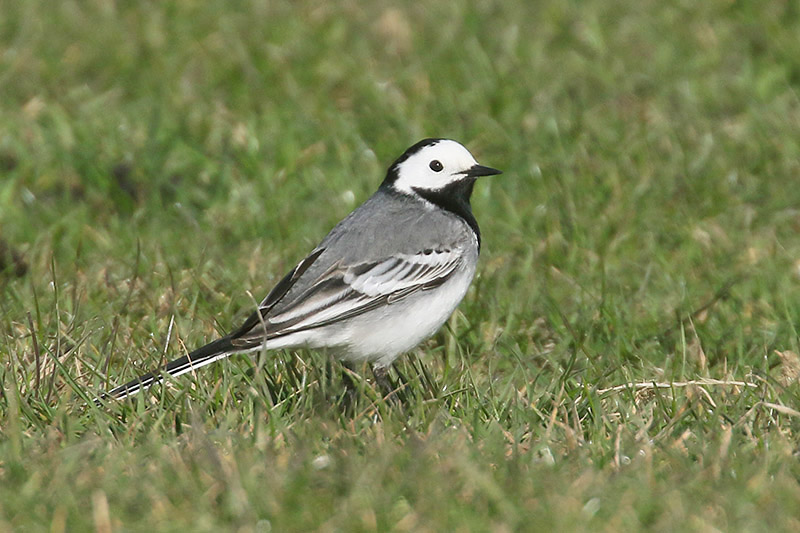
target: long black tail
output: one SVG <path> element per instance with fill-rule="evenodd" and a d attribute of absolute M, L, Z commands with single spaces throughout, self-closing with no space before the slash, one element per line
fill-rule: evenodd
<path fill-rule="evenodd" d="M 136 378 L 101 395 L 99 400 L 112 399 L 119 400 L 135 394 L 153 385 L 162 381 L 165 374 L 174 377 L 200 368 L 238 352 L 243 351 L 241 347 L 235 347 L 231 341 L 231 336 L 226 336 L 201 347 L 185 356 L 168 363 L 161 371 L 148 373 Z"/>

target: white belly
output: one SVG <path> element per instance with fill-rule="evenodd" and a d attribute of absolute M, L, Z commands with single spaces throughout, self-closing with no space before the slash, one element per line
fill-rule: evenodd
<path fill-rule="evenodd" d="M 365 360 L 375 363 L 379 367 L 389 366 L 400 354 L 407 352 L 432 335 L 446 322 L 465 295 L 471 282 L 474 272 L 463 271 L 457 274 L 445 284 L 429 292 L 421 292 L 414 295 L 405 302 L 398 302 L 385 308 L 386 313 L 371 313 L 364 316 L 364 320 L 349 328 L 349 341 L 341 358 L 354 361 Z"/>
<path fill-rule="evenodd" d="M 293 334 L 268 342 L 267 349 L 273 349 L 294 347 L 327 348 L 338 358 L 351 361 L 368 361 L 379 367 L 389 366 L 399 355 L 410 350 L 435 333 L 448 319 L 465 295 L 474 275 L 474 268 L 466 268 L 456 273 L 444 284 L 428 291 L 420 291 L 401 300 L 342 322 L 321 328 Z"/>

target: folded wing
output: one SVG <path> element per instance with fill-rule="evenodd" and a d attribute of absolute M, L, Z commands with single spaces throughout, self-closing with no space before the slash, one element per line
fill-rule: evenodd
<path fill-rule="evenodd" d="M 378 260 L 345 266 L 335 264 L 310 285 L 306 290 L 296 293 L 290 301 L 282 301 L 280 305 L 263 310 L 262 319 L 269 339 L 324 326 L 359 315 L 376 308 L 394 303 L 418 291 L 426 290 L 439 286 L 448 280 L 458 268 L 462 259 L 460 254 L 450 249 L 430 249 L 414 254 L 398 254 Z M 253 324 L 253 329 L 232 339 L 234 344 L 243 346 L 263 341 L 263 325 Z"/>

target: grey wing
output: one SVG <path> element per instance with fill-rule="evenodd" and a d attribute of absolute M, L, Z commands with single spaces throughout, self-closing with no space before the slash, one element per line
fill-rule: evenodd
<path fill-rule="evenodd" d="M 270 292 L 260 304 L 258 310 L 252 313 L 239 328 L 228 336 L 235 347 L 244 348 L 252 346 L 255 340 L 257 344 L 263 341 L 263 336 L 258 339 L 253 338 L 251 332 L 264 322 L 265 317 L 287 294 L 306 272 L 317 260 L 325 250 L 324 248 L 317 248 L 290 271 Z"/>
<path fill-rule="evenodd" d="M 266 326 L 268 339 L 321 327 L 365 313 L 378 307 L 391 304 L 418 291 L 434 288 L 446 282 L 458 269 L 463 259 L 457 250 L 444 249 L 436 250 L 430 249 L 416 254 L 396 254 L 382 259 L 345 266 L 335 264 L 303 291 L 299 292 L 289 301 L 282 301 L 262 315 Z M 263 329 L 252 323 L 253 329 L 236 339 L 243 343 L 263 341 Z"/>

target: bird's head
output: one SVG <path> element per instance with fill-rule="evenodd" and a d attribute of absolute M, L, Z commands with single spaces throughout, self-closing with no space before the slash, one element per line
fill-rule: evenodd
<path fill-rule="evenodd" d="M 466 148 L 456 141 L 445 139 L 424 139 L 408 149 L 390 166 L 383 184 L 406 194 L 440 191 L 460 183 L 471 184 L 479 177 L 500 174 L 501 171 L 480 165 Z"/>

